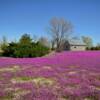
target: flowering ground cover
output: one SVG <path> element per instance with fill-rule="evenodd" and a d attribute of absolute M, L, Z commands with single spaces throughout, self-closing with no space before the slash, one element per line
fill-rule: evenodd
<path fill-rule="evenodd" d="M 100 52 L 98 51 L 88 51 L 84 52 L 66 52 L 58 53 L 48 57 L 34 58 L 0 58 L 0 100 L 100 100 Z"/>

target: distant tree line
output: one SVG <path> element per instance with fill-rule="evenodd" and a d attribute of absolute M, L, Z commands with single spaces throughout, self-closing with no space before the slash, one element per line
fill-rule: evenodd
<path fill-rule="evenodd" d="M 97 45 L 92 47 L 91 48 L 90 50 L 100 50 L 100 45 Z"/>

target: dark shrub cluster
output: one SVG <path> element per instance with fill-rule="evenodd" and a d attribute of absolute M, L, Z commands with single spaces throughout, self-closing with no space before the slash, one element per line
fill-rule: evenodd
<path fill-rule="evenodd" d="M 3 51 L 2 56 L 13 57 L 22 57 L 20 58 L 25 57 L 38 57 L 43 56 L 48 53 L 49 53 L 49 48 L 45 46 L 39 42 L 37 41 L 38 42 L 33 42 L 29 35 L 28 34 L 24 34 L 19 41 L 20 42 L 15 43 L 15 42 L 8 43 L 10 44 L 8 45 L 4 48 L 3 47 Z"/>
<path fill-rule="evenodd" d="M 91 47 L 90 50 L 100 50 L 100 46 L 95 46 L 97 47 Z"/>

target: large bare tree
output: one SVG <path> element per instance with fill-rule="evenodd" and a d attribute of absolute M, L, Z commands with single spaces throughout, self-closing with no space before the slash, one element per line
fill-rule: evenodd
<path fill-rule="evenodd" d="M 62 44 L 63 40 L 67 39 L 70 35 L 72 32 L 72 24 L 68 21 L 61 18 L 60 19 L 56 18 L 52 18 L 54 19 L 51 19 L 49 27 L 49 32 L 52 38 L 53 43 L 53 45 L 55 41 L 56 49 L 59 50 L 60 50 L 60 48 Z"/>

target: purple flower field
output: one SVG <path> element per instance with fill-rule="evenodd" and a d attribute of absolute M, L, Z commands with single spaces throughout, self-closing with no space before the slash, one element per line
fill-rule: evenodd
<path fill-rule="evenodd" d="M 0 58 L 0 100 L 100 100 L 100 51 L 86 51 L 82 52 L 67 52 L 57 53 L 53 55 L 48 57 L 34 58 Z"/>

